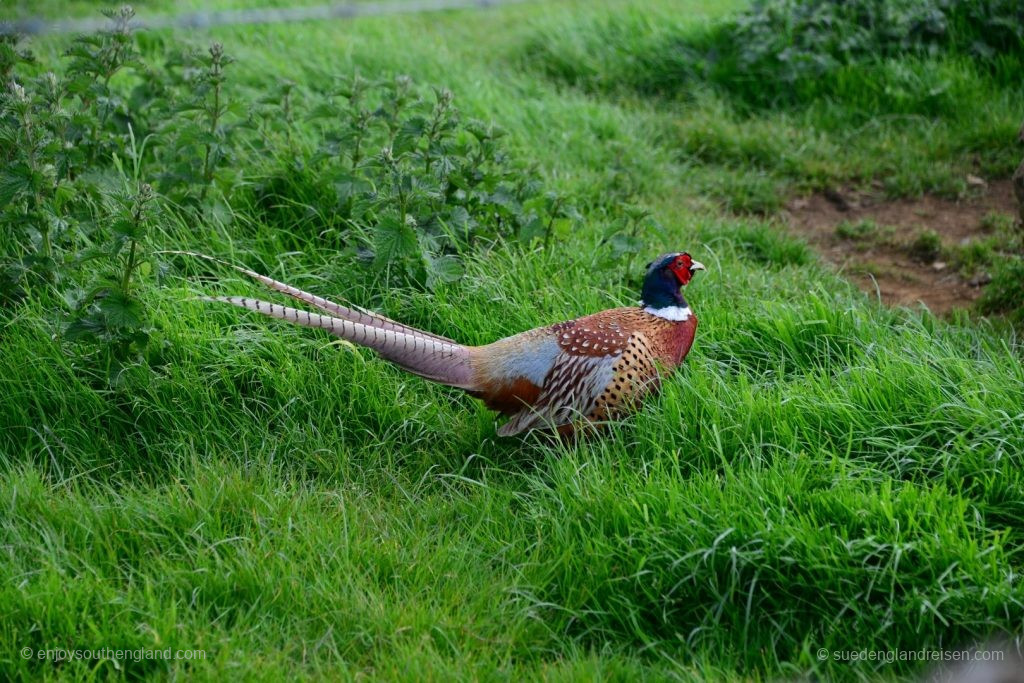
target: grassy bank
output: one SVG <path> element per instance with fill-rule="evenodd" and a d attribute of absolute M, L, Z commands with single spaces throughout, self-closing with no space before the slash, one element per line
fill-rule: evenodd
<path fill-rule="evenodd" d="M 494 122 L 508 133 L 497 142 L 515 170 L 537 183 L 524 211 L 537 211 L 550 232 L 430 244 L 431 257 L 456 257 L 462 277 L 434 279 L 381 262 L 378 222 L 353 220 L 338 208 L 338 187 L 308 165 L 335 124 L 306 119 L 238 134 L 206 189 L 158 181 L 172 153 L 152 139 L 135 178 L 122 145 L 120 181 L 154 183 L 158 195 L 139 243 L 152 267 L 137 271 L 129 294 L 145 310 L 145 350 L 123 354 L 91 339 L 69 340 L 64 328 L 79 312 L 64 296 L 100 278 L 107 260 L 74 261 L 47 284 L 27 279 L 22 296 L 0 310 L 0 603 L 0 671 L 8 678 L 76 678 L 187 674 L 201 678 L 579 678 L 894 677 L 921 670 L 915 664 L 818 660 L 817 650 L 951 649 L 1021 628 L 1020 556 L 1024 515 L 1024 375 L 1017 338 L 999 322 L 936 319 L 923 310 L 887 310 L 821 266 L 806 246 L 780 235 L 769 220 L 720 213 L 717 205 L 772 207 L 791 189 L 848 178 L 881 179 L 896 193 L 927 189 L 956 192 L 965 167 L 1004 174 L 1022 109 L 1016 91 L 992 81 L 993 99 L 971 95 L 947 111 L 881 116 L 840 99 L 745 109 L 711 85 L 668 96 L 621 83 L 637 41 L 661 41 L 658 31 L 702 31 L 732 8 L 696 2 L 523 4 L 508 9 L 152 35 L 139 40 L 142 61 L 156 70 L 179 45 L 221 42 L 228 55 L 225 125 L 243 122 L 260 100 L 290 81 L 298 113 L 341 74 L 388 80 L 407 73 L 429 102 L 431 85 L 450 89 L 461 118 Z M 661 251 L 685 248 L 710 267 L 687 293 L 701 323 L 694 352 L 659 398 L 603 440 L 567 445 L 496 438 L 492 414 L 465 396 L 424 382 L 328 337 L 194 301 L 195 294 L 257 292 L 228 269 L 153 252 L 189 248 L 239 262 L 328 297 L 334 295 L 472 344 L 637 299 L 642 264 Z M 20 655 L 21 648 L 202 648 L 203 660 L 53 663 Z M 945 69 L 964 88 L 976 66 L 956 58 L 912 61 L 905 69 Z M 65 39 L 34 41 L 35 74 L 60 63 Z M 146 79 L 128 68 L 111 83 L 125 92 Z M 574 211 L 544 204 L 553 195 Z"/>

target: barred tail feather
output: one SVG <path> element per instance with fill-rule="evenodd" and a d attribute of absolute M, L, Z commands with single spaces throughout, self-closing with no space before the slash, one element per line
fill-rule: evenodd
<path fill-rule="evenodd" d="M 457 344 L 453 340 L 408 326 L 381 315 L 364 310 L 359 310 L 347 307 L 273 279 L 243 267 L 234 266 L 236 269 L 271 289 L 313 306 L 333 315 L 347 320 L 365 325 L 407 334 L 414 334 L 420 337 L 425 337 L 452 344 Z"/>
<path fill-rule="evenodd" d="M 202 300 L 226 303 L 309 328 L 322 329 L 353 343 L 372 349 L 384 358 L 415 374 L 440 383 L 469 390 L 476 389 L 470 358 L 471 351 L 469 347 L 396 323 L 401 330 L 359 322 L 342 317 L 328 316 L 245 297 L 202 297 Z"/>
<path fill-rule="evenodd" d="M 331 315 L 365 325 L 386 329 L 407 334 L 413 334 L 452 344 L 458 344 L 454 340 L 410 327 L 386 317 L 363 309 L 350 308 L 276 280 L 252 270 L 226 262 L 216 258 L 195 252 L 183 251 L 169 251 L 165 253 L 188 255 L 229 266 L 269 288 L 315 307 Z"/>

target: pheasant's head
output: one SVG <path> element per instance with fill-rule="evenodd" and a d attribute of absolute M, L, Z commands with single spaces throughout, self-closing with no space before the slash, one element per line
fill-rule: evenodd
<path fill-rule="evenodd" d="M 647 309 L 661 309 L 669 307 L 685 307 L 686 303 L 681 293 L 681 288 L 688 284 L 696 270 L 705 270 L 703 264 L 693 260 L 687 252 L 664 254 L 649 264 L 642 288 L 642 302 Z"/>

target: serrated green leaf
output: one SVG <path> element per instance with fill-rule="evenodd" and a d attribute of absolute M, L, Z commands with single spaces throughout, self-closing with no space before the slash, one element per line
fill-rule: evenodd
<path fill-rule="evenodd" d="M 372 191 L 373 187 L 369 182 L 359 176 L 343 173 L 336 177 L 334 185 L 337 195 L 339 203 L 346 203 L 350 198 L 364 194 Z"/>
<path fill-rule="evenodd" d="M 30 193 L 32 189 L 32 175 L 30 170 L 23 162 L 10 165 L 0 174 L 0 207 L 12 202 L 23 193 Z"/>
<path fill-rule="evenodd" d="M 629 254 L 636 254 L 642 251 L 644 246 L 643 241 L 636 237 L 629 235 L 620 233 L 611 237 L 609 244 L 612 250 L 613 255 L 617 257 Z"/>
<path fill-rule="evenodd" d="M 142 226 L 131 219 L 126 218 L 122 218 L 113 222 L 111 229 L 114 235 L 127 239 L 137 240 L 141 238 L 143 230 Z"/>
<path fill-rule="evenodd" d="M 463 277 L 465 271 L 463 266 L 454 255 L 445 255 L 438 258 L 429 260 L 427 268 L 427 284 L 432 290 L 437 283 L 444 282 L 444 283 L 453 282 Z"/>
<path fill-rule="evenodd" d="M 111 326 L 130 329 L 139 327 L 142 323 L 144 312 L 140 302 L 126 296 L 121 291 L 113 291 L 99 301 L 99 308 L 105 315 Z"/>
<path fill-rule="evenodd" d="M 544 238 L 547 231 L 547 225 L 538 217 L 534 216 L 519 230 L 519 239 L 524 243 L 528 244 L 534 240 Z"/>
<path fill-rule="evenodd" d="M 65 337 L 70 340 L 77 341 L 86 341 L 93 340 L 102 335 L 106 332 L 106 326 L 104 320 L 95 314 L 90 314 L 73 320 L 65 329 Z"/>
<path fill-rule="evenodd" d="M 397 216 L 385 215 L 374 229 L 374 240 L 377 265 L 399 261 L 405 258 L 419 255 L 419 244 L 415 230 L 408 223 L 401 221 Z"/>

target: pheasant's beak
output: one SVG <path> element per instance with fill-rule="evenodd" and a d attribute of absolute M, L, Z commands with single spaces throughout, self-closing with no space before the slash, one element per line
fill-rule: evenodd
<path fill-rule="evenodd" d="M 706 270 L 706 267 L 701 263 L 696 261 L 692 261 L 690 268 L 691 273 L 700 270 Z"/>

